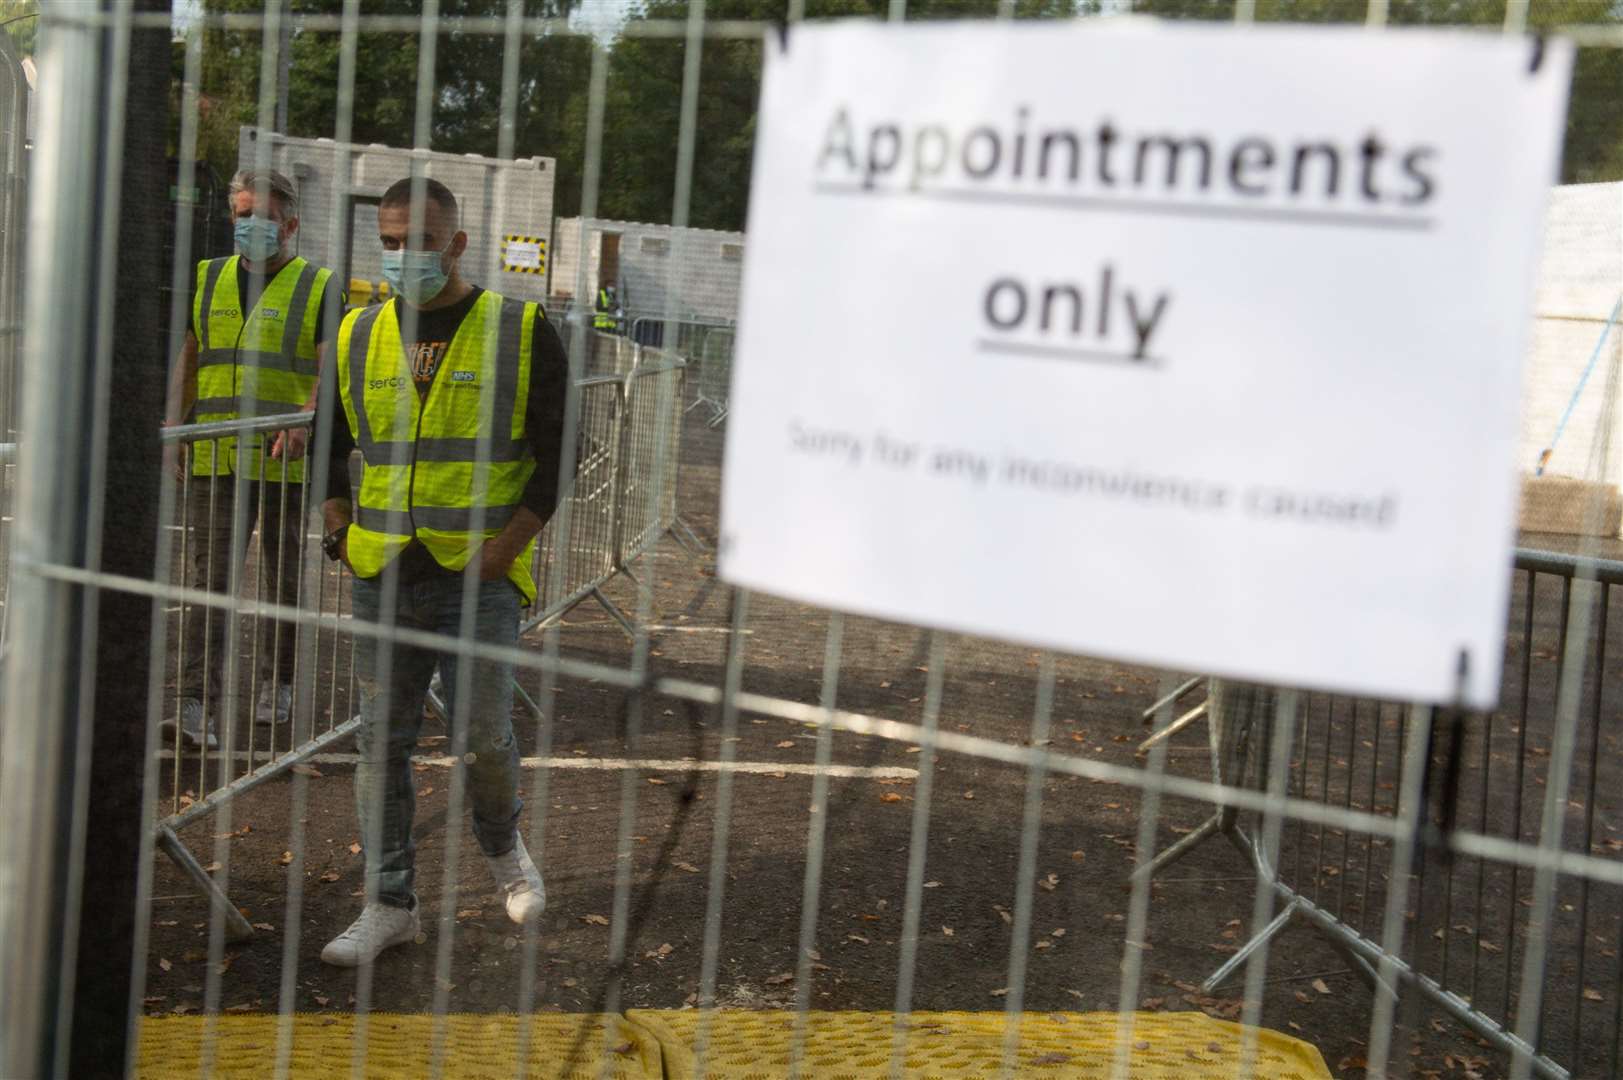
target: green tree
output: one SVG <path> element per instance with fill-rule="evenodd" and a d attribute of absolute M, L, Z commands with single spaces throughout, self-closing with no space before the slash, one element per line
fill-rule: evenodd
<path fill-rule="evenodd" d="M 38 0 L 0 0 L 0 24 L 11 38 L 19 57 L 33 56 L 37 34 L 39 5 Z"/>
<path fill-rule="evenodd" d="M 599 217 L 658 222 L 670 221 L 673 208 L 686 44 L 682 39 L 622 35 L 612 46 L 606 96 Z M 741 231 L 745 223 L 762 63 L 762 40 L 707 38 L 702 47 L 689 223 L 696 227 Z M 785 17 L 785 0 L 710 0 L 705 7 L 706 19 L 772 22 Z M 996 15 L 999 0 L 913 0 L 906 6 L 909 20 Z M 807 0 L 807 18 L 883 17 L 889 12 L 889 0 Z M 1016 16 L 1026 18 L 1071 16 L 1078 10 L 1075 0 L 1017 0 Z M 559 157 L 584 151 L 588 97 L 582 92 L 570 107 L 569 138 Z M 690 10 L 686 0 L 652 0 L 634 13 L 633 19 L 685 20 Z"/>
<path fill-rule="evenodd" d="M 1569 99 L 1561 179 L 1570 184 L 1623 179 L 1623 127 L 1617 120 L 1623 113 L 1623 48 L 1592 47 L 1578 50 Z M 1486 29 L 1502 25 L 1505 15 L 1505 0 L 1391 0 L 1388 12 L 1389 26 L 1466 26 Z M 1368 7 L 1366 0 L 1257 0 L 1254 17 L 1260 22 L 1363 23 Z M 1528 6 L 1529 27 L 1537 31 L 1582 24 L 1623 24 L 1623 4 L 1615 0 L 1537 0 Z M 1171 19 L 1233 20 L 1234 0 L 1135 0 L 1133 11 Z"/>

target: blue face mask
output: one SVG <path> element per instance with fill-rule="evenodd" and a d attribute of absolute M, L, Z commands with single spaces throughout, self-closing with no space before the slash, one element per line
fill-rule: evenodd
<path fill-rule="evenodd" d="M 237 218 L 234 227 L 234 237 L 237 250 L 244 257 L 254 263 L 264 263 L 274 258 L 281 250 L 281 227 L 278 223 L 258 217 Z"/>
<path fill-rule="evenodd" d="M 397 250 L 382 251 L 382 274 L 389 287 L 414 306 L 420 306 L 430 301 L 441 292 L 447 283 L 449 276 L 443 265 L 443 251 Z"/>

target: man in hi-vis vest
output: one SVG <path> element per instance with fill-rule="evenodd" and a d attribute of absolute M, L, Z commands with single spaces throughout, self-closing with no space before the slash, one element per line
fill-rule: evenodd
<path fill-rule="evenodd" d="M 166 425 L 179 424 L 195 408 L 195 422 L 243 419 L 313 409 L 320 357 L 343 312 L 343 296 L 331 272 L 292 254 L 298 224 L 296 192 L 280 172 L 248 170 L 232 177 L 229 196 L 237 255 L 198 263 L 188 331 L 170 380 Z M 200 441 L 191 447 L 191 477 L 186 488 L 188 586 L 221 594 L 229 588 L 234 523 L 245 539 L 259 513 L 259 600 L 295 605 L 304 530 L 300 515 L 307 431 L 299 429 L 274 435 Z M 200 606 L 185 613 L 179 726 L 189 744 L 215 746 L 214 717 L 222 715 L 222 679 L 230 617 L 223 612 Z M 256 720 L 269 724 L 289 719 L 295 651 L 295 627 L 262 619 L 255 627 L 257 668 L 247 675 L 257 684 Z M 180 472 L 178 446 L 169 452 L 170 467 Z"/>
<path fill-rule="evenodd" d="M 432 676 L 438 667 L 451 717 L 452 744 L 465 769 L 475 837 L 513 922 L 536 921 L 546 904 L 542 880 L 519 835 L 518 753 L 511 722 L 513 665 L 501 660 L 455 655 L 457 639 L 515 649 L 521 608 L 536 596 L 529 570 L 535 538 L 558 504 L 568 365 L 560 339 L 538 305 L 505 298 L 464 281 L 458 265 L 468 243 L 451 190 L 431 178 L 396 182 L 381 198 L 377 216 L 385 276 L 394 296 L 388 302 L 349 313 L 340 327 L 332 373 L 344 418 L 334 420 L 323 548 L 353 570 L 352 616 L 361 621 L 446 635 L 445 651 L 357 635 L 354 656 L 362 723 L 357 733 L 356 799 L 365 856 L 367 901 L 358 919 L 322 951 L 322 960 L 340 966 L 364 965 L 390 946 L 415 939 L 420 925 L 414 881 L 412 754 Z M 364 457 L 360 489 L 354 492 L 347 467 L 352 447 Z"/>

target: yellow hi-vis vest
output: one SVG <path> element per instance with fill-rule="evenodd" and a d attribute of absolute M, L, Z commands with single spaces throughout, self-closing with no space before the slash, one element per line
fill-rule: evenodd
<path fill-rule="evenodd" d="M 299 411 L 308 400 L 317 381 L 317 314 L 330 272 L 295 256 L 266 282 L 264 291 L 246 317 L 240 309 L 239 273 L 246 272 L 238 255 L 199 263 L 192 318 L 199 344 L 196 419 L 200 422 L 248 418 Z M 193 451 L 195 475 L 224 475 L 235 471 L 239 459 L 236 437 L 199 441 Z M 254 434 L 243 455 L 247 476 L 258 480 L 266 436 Z M 264 458 L 264 480 L 284 480 L 282 460 Z M 304 480 L 304 461 L 298 460 L 285 469 L 285 479 L 296 483 Z"/>
<path fill-rule="evenodd" d="M 374 577 L 415 538 L 443 568 L 462 571 L 485 540 L 498 534 L 513 516 L 536 465 L 525 431 L 537 304 L 506 299 L 486 290 L 463 319 L 437 369 L 426 399 L 419 395 L 401 337 L 396 299 L 349 313 L 339 329 L 336 369 L 343 409 L 365 462 L 355 518 L 346 538 L 349 561 L 358 577 Z M 529 568 L 535 545 L 532 539 L 507 572 L 528 603 L 536 596 Z"/>

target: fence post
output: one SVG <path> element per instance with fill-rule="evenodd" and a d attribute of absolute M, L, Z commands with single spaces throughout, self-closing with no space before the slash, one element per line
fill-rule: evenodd
<path fill-rule="evenodd" d="M 167 98 L 168 33 L 160 30 L 130 31 L 133 10 L 168 10 L 163 0 L 45 9 L 40 57 L 55 86 L 40 98 L 34 204 L 29 222 L 24 451 L 21 458 L 0 785 L 0 814 L 9 825 L 0 838 L 0 1076 L 122 1074 L 127 1045 L 136 887 L 145 852 L 141 795 L 151 601 L 99 587 L 76 575 L 100 571 L 151 577 L 160 461 L 154 424 L 133 425 L 112 451 L 108 402 L 160 416 L 164 374 L 157 294 L 142 261 L 162 246 L 168 204 L 162 116 Z M 125 109 L 132 106 L 153 123 L 125 125 Z"/>

